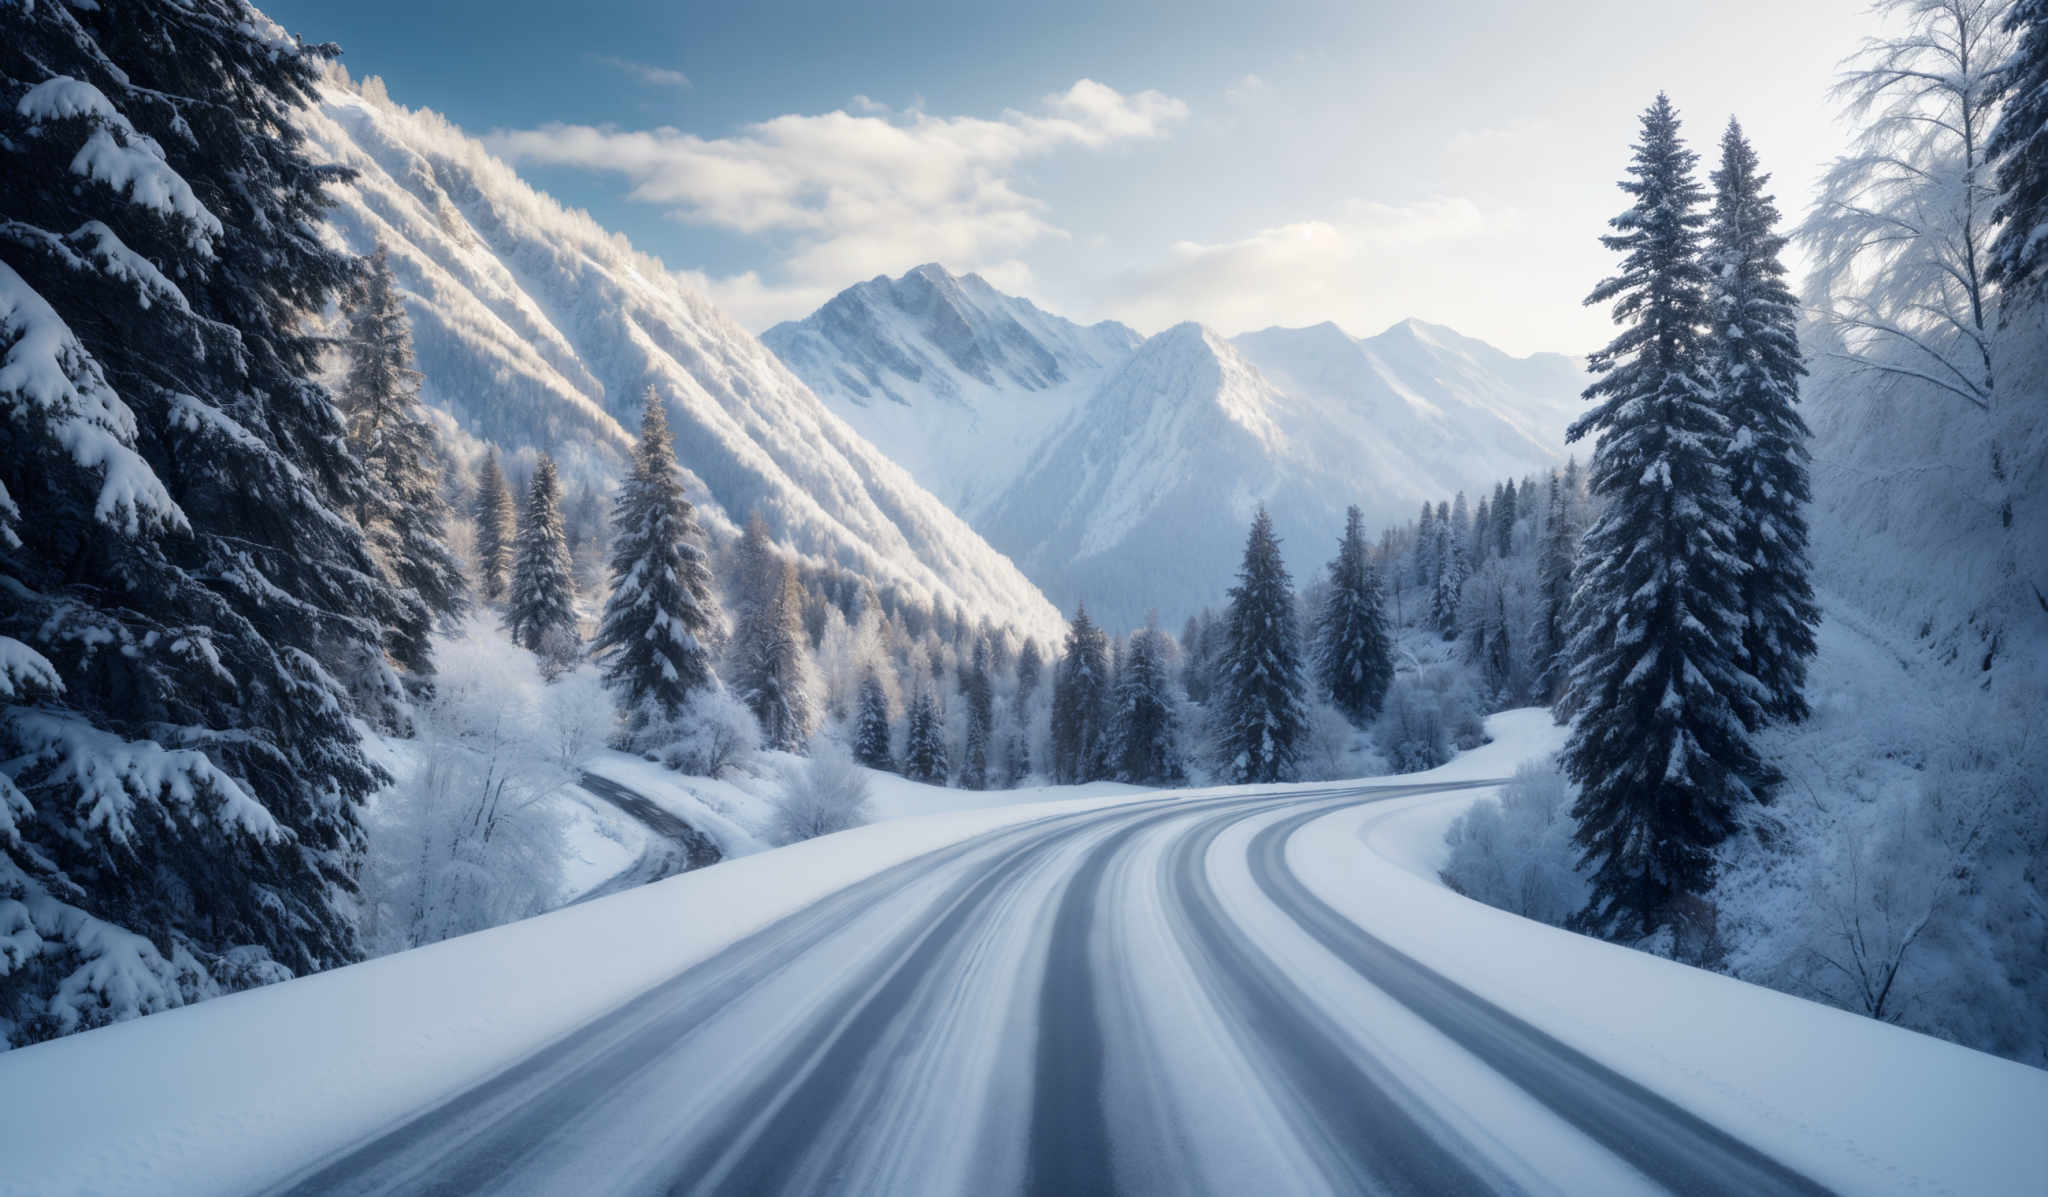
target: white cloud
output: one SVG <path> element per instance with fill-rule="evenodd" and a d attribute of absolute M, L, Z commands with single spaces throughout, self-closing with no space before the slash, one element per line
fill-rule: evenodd
<path fill-rule="evenodd" d="M 1486 210 L 1464 197 L 1439 197 L 1403 205 L 1353 201 L 1336 218 L 1307 220 L 1258 230 L 1243 238 L 1217 243 L 1182 241 L 1170 244 L 1162 260 L 1127 273 L 1113 284 L 1107 312 L 1144 330 L 1194 318 L 1230 333 L 1277 324 L 1309 324 L 1334 319 L 1360 334 L 1417 312 L 1411 306 L 1430 298 L 1432 266 L 1448 256 L 1462 256 L 1482 242 L 1511 233 L 1519 221 L 1513 210 Z"/>
<path fill-rule="evenodd" d="M 630 199 L 667 208 L 678 219 L 748 235 L 787 237 L 791 245 L 777 272 L 788 282 L 769 285 L 752 275 L 710 284 L 714 296 L 728 290 L 758 307 L 775 287 L 802 293 L 937 259 L 957 269 L 1020 269 L 1014 254 L 1032 241 L 1065 235 L 1038 200 L 1018 190 L 1011 175 L 1022 162 L 1066 148 L 1100 149 L 1116 142 L 1161 136 L 1188 111 L 1182 102 L 1152 90 L 1127 94 L 1085 78 L 1065 91 L 1045 98 L 1037 112 L 1006 111 L 996 118 L 933 116 L 914 108 L 898 114 L 864 97 L 853 101 L 860 114 L 785 115 L 747 126 L 730 138 L 707 138 L 669 128 L 641 131 L 563 124 L 495 133 L 485 139 L 494 151 L 516 162 L 542 163 L 618 173 L 631 181 Z"/>
<path fill-rule="evenodd" d="M 592 55 L 592 60 L 615 71 L 625 74 L 644 84 L 661 87 L 684 88 L 692 87 L 689 78 L 680 71 L 607 55 Z"/>

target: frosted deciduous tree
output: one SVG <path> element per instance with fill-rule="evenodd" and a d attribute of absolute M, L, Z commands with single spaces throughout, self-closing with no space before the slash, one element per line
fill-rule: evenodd
<path fill-rule="evenodd" d="M 692 504 L 685 497 L 662 401 L 650 387 L 631 470 L 614 505 L 610 593 L 594 646 L 623 717 L 622 735 L 628 746 L 639 746 L 650 735 L 672 728 L 695 691 L 718 686 L 708 641 L 721 618 Z"/>
<path fill-rule="evenodd" d="M 560 509 L 560 486 L 552 460 L 543 454 L 536 467 L 519 526 L 504 624 L 516 643 L 557 667 L 564 667 L 579 651 L 574 588 Z"/>
<path fill-rule="evenodd" d="M 339 396 L 351 449 L 368 472 L 370 484 L 353 506 L 379 568 L 400 599 L 400 614 L 385 628 L 385 644 L 394 661 L 414 675 L 433 673 L 431 635 L 437 621 L 457 615 L 466 607 L 465 581 L 446 540 L 446 507 L 438 480 L 442 454 L 437 434 L 420 406 L 420 374 L 414 369 L 410 327 L 385 250 L 381 246 L 366 262 L 351 291 L 344 348 L 348 364 Z"/>
<path fill-rule="evenodd" d="M 1595 894 L 1582 919 L 1596 931 L 1649 934 L 1676 921 L 1681 898 L 1706 890 L 1714 851 L 1766 775 L 1739 713 L 1753 702 L 1757 683 L 1740 669 L 1740 562 L 1734 557 L 1735 513 L 1719 455 L 1728 441 L 1700 340 L 1708 279 L 1700 257 L 1701 193 L 1674 108 L 1661 93 L 1645 113 L 1623 190 L 1633 198 L 1602 243 L 1624 256 L 1620 271 L 1594 288 L 1588 303 L 1612 302 L 1621 333 L 1588 361 L 1598 376 L 1585 395 L 1595 406 L 1568 430 L 1572 440 L 1598 435 L 1590 483 L 1607 505 L 1587 535 L 1572 649 L 1575 720 L 1563 758 L 1567 775 L 1580 786 L 1577 840 L 1594 868 Z"/>
<path fill-rule="evenodd" d="M 305 48 L 251 8 L 226 0 L 169 5 L 12 5 L 0 26 L 0 562 L 0 1008 L 0 1032 L 13 1044 L 63 1034 L 359 958 L 352 892 L 363 848 L 360 802 L 386 779 L 359 749 L 349 685 L 390 693 L 381 632 L 399 608 L 348 515 L 368 488 L 330 393 L 315 383 L 321 343 L 304 329 L 340 292 L 353 266 L 317 234 L 326 186 L 346 176 L 308 158 L 293 113 L 316 94 L 326 48 Z"/>
<path fill-rule="evenodd" d="M 1764 687 L 1755 714 L 1797 722 L 1808 713 L 1803 689 L 1820 617 L 1808 575 L 1806 506 L 1810 498 L 1808 428 L 1797 410 L 1800 378 L 1805 372 L 1797 336 L 1799 306 L 1786 284 L 1780 254 L 1787 240 L 1776 231 L 1778 215 L 1753 151 L 1733 119 L 1722 136 L 1720 165 L 1711 177 L 1715 189 L 1705 262 L 1710 276 L 1708 366 L 1730 434 L 1722 456 L 1735 506 L 1734 553 L 1742 564 L 1738 609 L 1744 620 L 1738 664 Z"/>
<path fill-rule="evenodd" d="M 1392 675 L 1391 647 L 1380 577 L 1366 544 L 1362 512 L 1354 505 L 1347 512 L 1345 532 L 1340 539 L 1338 555 L 1329 565 L 1329 587 L 1317 616 L 1315 631 L 1315 662 L 1318 678 L 1334 704 L 1354 725 L 1362 726 L 1376 718 Z"/>
<path fill-rule="evenodd" d="M 1292 780 L 1309 722 L 1293 591 L 1270 516 L 1261 507 L 1250 530 L 1237 585 L 1231 589 L 1225 621 L 1225 645 L 1216 680 L 1215 720 L 1216 753 L 1225 778 L 1238 784 Z"/>

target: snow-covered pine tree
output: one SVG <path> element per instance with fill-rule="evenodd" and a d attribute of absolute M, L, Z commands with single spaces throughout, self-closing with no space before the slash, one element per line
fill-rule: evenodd
<path fill-rule="evenodd" d="M 1215 697 L 1217 752 L 1226 780 L 1236 783 L 1263 783 L 1293 780 L 1309 724 L 1293 590 L 1269 514 L 1261 506 L 1249 532 L 1243 562 L 1225 614 L 1225 644 L 1218 672 Z"/>
<path fill-rule="evenodd" d="M 904 776 L 911 780 L 933 785 L 944 785 L 947 781 L 949 766 L 943 713 L 929 689 L 920 689 L 912 704 L 907 720 L 904 771 Z"/>
<path fill-rule="evenodd" d="M 1820 617 L 1808 575 L 1806 505 L 1809 499 L 1807 427 L 1797 409 L 1803 365 L 1796 331 L 1801 309 L 1786 283 L 1780 255 L 1788 239 L 1776 231 L 1778 216 L 1753 150 L 1732 118 L 1721 140 L 1721 164 L 1711 177 L 1715 190 L 1705 261 L 1710 275 L 1708 365 L 1731 436 L 1721 456 L 1735 508 L 1733 551 L 1743 566 L 1737 610 L 1744 620 L 1738 665 L 1764 687 L 1757 703 L 1737 705 L 1754 731 L 1764 717 L 1798 722 L 1808 714 L 1803 689 Z"/>
<path fill-rule="evenodd" d="M 1359 727 L 1376 718 L 1393 674 L 1390 639 L 1379 575 L 1366 544 L 1362 513 L 1355 504 L 1347 510 L 1346 525 L 1336 558 L 1329 564 L 1329 589 L 1316 622 L 1315 661 L 1318 679 L 1335 706 Z"/>
<path fill-rule="evenodd" d="M 1504 558 L 1513 553 L 1513 534 L 1518 515 L 1519 500 L 1514 479 L 1509 479 L 1503 486 L 1493 508 L 1495 546 L 1497 555 Z"/>
<path fill-rule="evenodd" d="M 1482 496 L 1473 515 L 1472 527 L 1467 552 L 1468 572 L 1476 572 L 1492 555 L 1495 542 L 1495 531 L 1492 521 L 1492 509 L 1488 499 Z M 1501 493 L 1496 485 L 1496 499 Z"/>
<path fill-rule="evenodd" d="M 1991 282 L 2005 290 L 2004 307 L 2010 313 L 2016 296 L 2037 296 L 2044 280 L 2048 280 L 2048 0 L 2016 0 L 2004 16 L 2004 28 L 2014 40 L 2003 74 L 2005 104 L 1986 148 L 1988 162 L 1995 167 L 1999 198 L 1993 217 L 2000 227 L 1991 245 L 1987 274 Z"/>
<path fill-rule="evenodd" d="M 480 469 L 473 513 L 477 529 L 475 544 L 480 595 L 487 601 L 496 602 L 506 597 L 516 542 L 517 506 L 502 470 L 497 450 L 492 447 Z"/>
<path fill-rule="evenodd" d="M 1415 564 L 1414 581 L 1417 590 L 1426 596 L 1433 593 L 1440 568 L 1437 553 L 1436 521 L 1434 509 L 1430 503 L 1423 502 L 1417 524 L 1417 536 L 1414 555 Z"/>
<path fill-rule="evenodd" d="M 1019 655 L 1016 671 L 1016 701 L 1020 706 L 1029 700 L 1040 684 L 1044 665 L 1043 655 L 1036 638 L 1025 641 Z"/>
<path fill-rule="evenodd" d="M 718 687 L 709 644 L 722 617 L 711 588 L 711 577 L 693 507 L 685 496 L 662 400 L 650 386 L 630 472 L 615 501 L 610 566 L 612 584 L 594 646 L 622 716 L 621 738 L 628 748 L 644 747 L 645 737 L 673 727 L 694 693 Z"/>
<path fill-rule="evenodd" d="M 1186 779 L 1179 746 L 1179 698 L 1170 667 L 1170 646 L 1164 633 L 1151 623 L 1132 636 L 1116 678 L 1111 725 L 1111 752 L 1115 779 L 1131 784 L 1158 786 L 1177 784 Z"/>
<path fill-rule="evenodd" d="M 409 318 L 400 300 L 386 251 L 380 246 L 366 261 L 350 292 L 343 348 L 348 367 L 338 396 L 351 448 L 368 473 L 370 485 L 355 503 L 355 515 L 381 571 L 401 600 L 401 613 L 385 629 L 385 647 L 397 665 L 418 677 L 433 673 L 431 635 L 437 619 L 455 616 L 466 608 L 465 581 L 445 538 L 447 510 L 439 482 L 442 454 L 438 436 L 421 407 L 418 372 L 414 368 Z"/>
<path fill-rule="evenodd" d="M 887 771 L 893 769 L 888 695 L 876 670 L 870 666 L 863 674 L 859 689 L 853 737 L 853 754 L 857 763 L 869 768 Z"/>
<path fill-rule="evenodd" d="M 987 790 L 990 781 L 989 766 L 994 730 L 994 692 L 992 675 L 992 649 L 987 636 L 978 636 L 974 644 L 970 665 L 963 672 L 961 687 L 967 718 L 958 785 L 965 790 Z"/>
<path fill-rule="evenodd" d="M 0 1026 L 11 1043 L 28 1042 L 351 961 L 360 955 L 351 895 L 364 842 L 358 804 L 386 778 L 361 752 L 346 688 L 356 678 L 391 693 L 380 638 L 397 605 L 348 515 L 367 486 L 329 392 L 315 383 L 321 342 L 301 330 L 340 293 L 353 265 L 318 235 L 325 186 L 347 176 L 308 159 L 293 111 L 313 96 L 328 48 L 306 48 L 249 6 L 227 0 L 172 4 L 13 4 L 0 27 L 0 570 L 0 1008 Z"/>
<path fill-rule="evenodd" d="M 1440 506 L 1436 530 L 1437 545 L 1435 555 L 1440 567 L 1431 597 L 1431 618 L 1440 635 L 1446 640 L 1454 640 L 1458 631 L 1458 618 L 1464 585 L 1468 577 L 1467 534 L 1460 534 L 1457 523 L 1446 518 Z M 1462 493 L 1458 499 L 1462 509 Z"/>
<path fill-rule="evenodd" d="M 1539 701 L 1556 708 L 1563 696 L 1571 667 L 1568 649 L 1571 605 L 1580 532 L 1573 514 L 1573 506 L 1566 501 L 1564 484 L 1554 472 L 1550 479 L 1542 550 L 1538 561 L 1539 625 L 1535 633 L 1536 695 Z M 1564 722 L 1564 713 L 1559 711 L 1559 722 Z"/>
<path fill-rule="evenodd" d="M 1109 649 L 1106 634 L 1092 622 L 1084 605 L 1078 606 L 1067 637 L 1064 654 L 1055 673 L 1051 716 L 1052 764 L 1055 780 L 1064 785 L 1103 779 L 1108 773 L 1106 726 L 1110 676 Z"/>
<path fill-rule="evenodd" d="M 1584 393 L 1597 406 L 1570 426 L 1570 440 L 1598 434 L 1590 485 L 1607 503 L 1583 543 L 1584 567 L 1574 614 L 1572 698 L 1577 714 L 1562 758 L 1567 774 L 1580 786 L 1575 839 L 1594 868 L 1594 895 L 1579 919 L 1592 930 L 1647 934 L 1679 920 L 1678 899 L 1701 892 L 1710 880 L 1714 850 L 1767 775 L 1748 739 L 1737 704 L 1752 701 L 1756 682 L 1740 670 L 1739 562 L 1734 556 L 1735 510 L 1718 456 L 1729 434 L 1716 402 L 1699 333 L 1706 323 L 1707 275 L 1700 256 L 1701 191 L 1671 103 L 1662 93 L 1641 117 L 1642 132 L 1622 189 L 1634 199 L 1601 242 L 1624 256 L 1621 271 L 1595 287 L 1587 303 L 1612 302 L 1622 332 L 1588 361 L 1597 378 Z"/>
<path fill-rule="evenodd" d="M 783 560 L 776 567 L 780 575 L 765 601 L 754 606 L 741 622 L 732 647 L 734 663 L 733 686 L 760 723 L 765 747 L 792 752 L 801 751 L 811 736 L 815 715 L 806 637 L 801 620 L 803 596 L 794 562 Z"/>
<path fill-rule="evenodd" d="M 560 485 L 552 459 L 542 454 L 534 472 L 518 531 L 504 625 L 518 645 L 555 662 L 558 667 L 574 656 L 579 645 L 573 581 L 560 508 Z"/>

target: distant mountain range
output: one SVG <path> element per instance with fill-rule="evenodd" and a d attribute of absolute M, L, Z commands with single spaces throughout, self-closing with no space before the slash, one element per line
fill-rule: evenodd
<path fill-rule="evenodd" d="M 1413 516 L 1420 504 L 1562 463 L 1565 427 L 1582 406 L 1583 362 L 1556 353 L 1517 358 L 1448 329 L 1410 320 L 1361 340 L 1328 323 L 1301 329 L 1274 328 L 1227 339 L 1195 323 L 1176 326 L 1148 339 L 1113 321 L 1083 327 L 933 263 L 849 288 L 808 318 L 771 328 L 761 339 L 836 413 L 953 506 L 1066 610 L 1083 599 L 1115 627 L 1134 625 L 1155 609 L 1170 622 L 1221 597 L 1231 581 L 1251 513 L 1262 503 L 1272 512 L 1299 582 L 1330 555 L 1347 504 L 1360 504 L 1374 527 Z"/>
<path fill-rule="evenodd" d="M 460 453 L 494 443 L 516 456 L 548 451 L 571 477 L 602 484 L 619 476 L 647 386 L 667 399 L 681 459 L 710 528 L 722 536 L 757 509 L 784 545 L 920 600 L 962 609 L 1050 640 L 1064 630 L 1058 613 L 1020 571 L 907 472 L 834 415 L 776 356 L 658 262 L 522 182 L 509 167 L 436 113 L 395 105 L 374 78 L 357 86 L 337 69 L 316 107 L 301 118 L 314 157 L 352 167 L 357 179 L 334 188 L 329 233 L 356 253 L 384 245 L 405 295 L 428 402 L 448 416 L 451 440 Z"/>

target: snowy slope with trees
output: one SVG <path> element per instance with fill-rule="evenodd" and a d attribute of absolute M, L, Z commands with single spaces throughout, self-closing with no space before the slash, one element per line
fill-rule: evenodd
<path fill-rule="evenodd" d="M 757 509 L 779 542 L 814 560 L 835 564 L 929 607 L 937 600 L 1040 635 L 1057 635 L 1059 618 L 1033 586 L 941 503 L 832 414 L 772 354 L 658 262 L 523 183 L 511 169 L 437 114 L 392 103 L 378 79 L 356 84 L 336 69 L 300 122 L 315 156 L 358 172 L 352 184 L 335 188 L 328 224 L 341 245 L 362 254 L 384 245 L 410 314 L 425 398 L 452 417 L 462 440 L 493 444 L 520 456 L 551 453 L 568 484 L 601 484 L 623 477 L 642 394 L 651 384 L 667 399 L 690 493 L 703 496 L 706 530 L 721 541 Z"/>
<path fill-rule="evenodd" d="M 1085 599 L 1113 629 L 1136 627 L 1153 608 L 1171 623 L 1215 598 L 1255 506 L 1266 504 L 1295 572 L 1309 572 L 1348 505 L 1358 504 L 1374 527 L 1409 514 L 1422 499 L 1556 464 L 1583 377 L 1578 361 L 1555 353 L 1515 358 L 1451 330 L 1410 320 L 1369 338 L 1353 338 L 1330 323 L 1302 329 L 1273 328 L 1228 339 L 1200 326 L 1182 325 L 1143 340 L 1119 323 L 1076 326 L 982 281 L 928 263 L 895 280 L 879 278 L 848 289 L 807 319 L 772 328 L 762 339 L 839 414 L 968 518 L 1065 608 Z"/>

